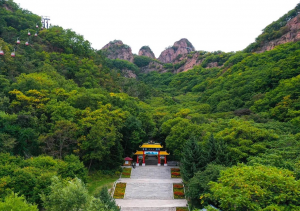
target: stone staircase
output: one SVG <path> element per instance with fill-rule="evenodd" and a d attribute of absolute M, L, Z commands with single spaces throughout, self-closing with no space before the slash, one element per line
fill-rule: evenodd
<path fill-rule="evenodd" d="M 116 203 L 121 207 L 121 211 L 176 211 L 176 207 L 186 207 L 188 202 L 184 199 L 173 199 L 173 183 L 179 183 L 183 180 L 179 179 L 172 179 L 171 174 L 170 167 L 147 166 L 147 163 L 144 167 L 140 166 L 133 169 L 132 168 L 131 177 L 127 179 L 125 178 L 120 179 L 119 182 L 124 182 L 128 185 L 126 185 L 125 195 L 124 199 L 116 199 Z"/>
<path fill-rule="evenodd" d="M 161 167 L 153 166 L 147 166 L 147 165 L 143 167 L 137 167 L 134 169 L 132 169 L 131 175 L 130 179 L 169 179 L 171 178 L 170 167 L 166 167 L 162 166 Z"/>
<path fill-rule="evenodd" d="M 152 183 L 128 183 L 126 187 L 125 199 L 150 199 L 167 200 L 171 200 L 173 199 L 173 195 L 172 184 L 168 183 L 162 183 L 158 184 Z"/>
<path fill-rule="evenodd" d="M 176 211 L 176 208 L 171 208 L 155 207 L 151 208 L 147 207 L 125 207 L 120 210 L 122 211 Z"/>

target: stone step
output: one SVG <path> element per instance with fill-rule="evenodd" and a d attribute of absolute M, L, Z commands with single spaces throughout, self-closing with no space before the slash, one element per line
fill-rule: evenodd
<path fill-rule="evenodd" d="M 129 178 L 134 179 L 169 179 L 171 178 L 170 167 L 166 167 L 162 166 L 161 167 L 147 166 L 140 166 L 133 169 L 132 168 L 131 177 Z"/>
<path fill-rule="evenodd" d="M 149 199 L 168 200 L 172 200 L 173 198 L 173 187 L 172 189 L 173 184 L 171 183 L 127 183 L 126 187 L 125 198 L 123 199 Z"/>
<path fill-rule="evenodd" d="M 187 205 L 187 200 L 183 199 L 165 200 L 154 200 L 136 199 L 129 200 L 123 199 L 117 199 L 115 200 L 117 204 L 117 205 L 121 207 L 122 209 L 129 208 L 156 208 L 156 210 L 160 210 L 162 208 L 169 208 L 182 207 L 186 207 Z"/>
<path fill-rule="evenodd" d="M 172 208 L 156 207 L 151 207 L 153 208 L 149 207 L 125 207 L 120 209 L 122 210 L 120 211 L 176 211 L 176 208 Z"/>

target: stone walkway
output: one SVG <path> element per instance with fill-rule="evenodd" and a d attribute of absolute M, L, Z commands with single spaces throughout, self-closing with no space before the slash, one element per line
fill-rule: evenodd
<path fill-rule="evenodd" d="M 124 199 L 116 199 L 116 203 L 121 207 L 121 211 L 175 211 L 177 207 L 186 207 L 187 201 L 183 199 L 181 200 L 173 199 L 173 183 L 182 183 L 182 179 L 171 179 L 170 167 L 147 166 L 143 167 L 141 166 L 131 170 L 131 178 L 127 178 L 121 179 L 117 182 L 123 182 L 127 183 L 126 188 L 125 195 Z"/>

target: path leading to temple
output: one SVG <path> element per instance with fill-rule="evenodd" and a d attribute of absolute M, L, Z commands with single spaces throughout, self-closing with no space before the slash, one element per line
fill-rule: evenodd
<path fill-rule="evenodd" d="M 186 207 L 188 201 L 184 200 L 173 199 L 173 183 L 182 183 L 182 179 L 171 179 L 171 174 L 170 167 L 147 166 L 143 167 L 139 166 L 132 170 L 131 174 L 131 178 L 127 179 L 123 178 L 117 182 L 123 182 L 127 184 L 124 199 L 116 199 L 116 203 L 121 207 L 121 211 L 175 211 L 177 207 Z"/>

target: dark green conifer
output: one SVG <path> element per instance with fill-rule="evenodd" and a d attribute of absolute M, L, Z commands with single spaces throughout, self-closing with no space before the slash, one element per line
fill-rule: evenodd
<path fill-rule="evenodd" d="M 212 162 L 216 159 L 217 155 L 218 144 L 217 143 L 212 133 L 209 139 L 208 140 L 207 145 L 206 149 L 207 148 L 206 152 L 207 154 L 207 159 L 209 163 Z"/>
<path fill-rule="evenodd" d="M 222 139 L 217 142 L 217 149 L 216 158 L 214 162 L 216 164 L 227 166 L 231 166 L 232 164 L 229 158 L 229 153 L 227 149 L 227 145 L 225 144 L 224 139 L 223 141 Z"/>
<path fill-rule="evenodd" d="M 194 175 L 194 174 L 206 165 L 206 160 L 201 151 L 196 138 L 192 138 L 185 143 L 182 155 L 181 164 L 181 173 L 184 180 L 185 181 L 189 181 Z"/>
<path fill-rule="evenodd" d="M 96 198 L 100 198 L 100 199 L 103 203 L 104 204 L 105 204 L 108 209 L 118 211 L 120 210 L 112 196 L 110 195 L 106 186 L 104 187 L 103 187 L 99 193 L 95 195 Z"/>

